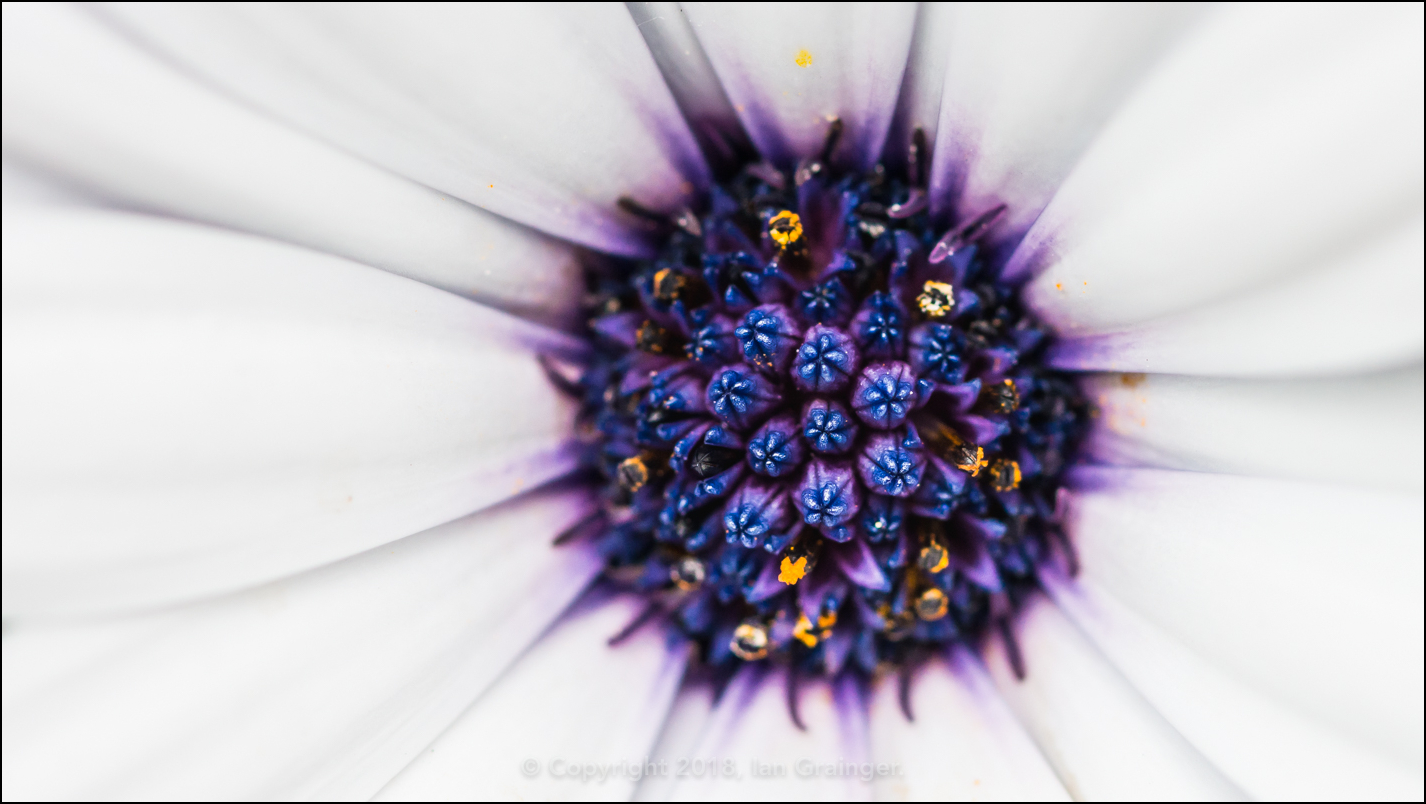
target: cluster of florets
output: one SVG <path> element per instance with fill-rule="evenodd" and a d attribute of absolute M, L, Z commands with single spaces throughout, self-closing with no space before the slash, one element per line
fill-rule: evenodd
<path fill-rule="evenodd" d="M 608 262 L 590 267 L 590 326 L 597 356 L 580 381 L 585 403 L 581 427 L 604 488 L 603 511 L 593 527 L 615 582 L 650 596 L 650 613 L 662 615 L 701 646 L 704 660 L 717 668 L 774 658 L 809 673 L 906 663 L 921 647 L 977 639 L 1011 613 L 1034 584 L 1037 566 L 1061 539 L 1055 512 L 1061 474 L 1084 426 L 1084 407 L 1072 383 L 1039 363 L 1048 335 L 977 253 L 977 240 L 1001 212 L 993 209 L 944 233 L 933 231 L 913 157 L 909 182 L 882 170 L 837 176 L 823 158 L 784 172 L 766 163 L 752 164 L 710 191 L 706 211 L 661 217 L 627 206 L 666 228 L 667 242 L 657 259 L 636 264 Z"/>

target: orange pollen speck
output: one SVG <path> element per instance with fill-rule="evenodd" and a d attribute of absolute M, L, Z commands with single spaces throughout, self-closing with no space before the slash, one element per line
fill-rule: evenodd
<path fill-rule="evenodd" d="M 780 566 L 779 581 L 788 585 L 794 585 L 806 575 L 807 557 L 803 556 L 794 561 L 789 557 L 783 557 Z"/>

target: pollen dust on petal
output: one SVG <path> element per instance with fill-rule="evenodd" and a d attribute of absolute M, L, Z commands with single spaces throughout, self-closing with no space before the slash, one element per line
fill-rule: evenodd
<path fill-rule="evenodd" d="M 805 68 L 811 66 L 813 59 L 812 54 L 805 49 L 800 49 L 795 56 L 795 63 L 800 67 Z"/>

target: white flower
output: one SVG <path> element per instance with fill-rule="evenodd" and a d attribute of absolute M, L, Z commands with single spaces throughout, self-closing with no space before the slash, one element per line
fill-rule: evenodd
<path fill-rule="evenodd" d="M 689 777 L 645 779 L 640 796 L 1421 798 L 1422 792 L 1422 53 L 1422 6 L 1044 7 L 872 5 L 718 6 L 655 4 L 561 6 L 4 6 L 4 798 L 628 797 L 637 786 L 627 765 L 606 779 L 555 778 L 582 764 L 660 758 Z M 570 347 L 581 247 L 638 256 L 651 246 L 614 203 L 622 194 L 671 209 L 709 180 L 697 139 L 743 127 L 768 156 L 814 151 L 831 113 L 867 163 L 901 149 L 915 124 L 934 134 L 933 204 L 974 209 L 1009 203 L 1000 238 L 1033 303 L 1067 336 L 1057 360 L 1094 376 L 1103 422 L 1072 511 L 1083 568 L 1020 622 L 1029 677 L 1015 682 L 1000 643 L 922 668 L 912 690 L 917 721 L 901 718 L 894 677 L 876 685 L 863 711 L 853 684 L 806 689 L 804 734 L 787 721 L 780 687 L 739 678 L 715 707 L 700 689 L 677 694 L 686 662 L 650 629 L 613 650 L 604 641 L 636 612 L 627 601 L 585 601 L 560 618 L 600 568 L 591 551 L 549 543 L 590 509 L 586 491 L 551 482 L 570 469 L 570 406 L 549 387 L 531 355 Z M 870 782 L 805 771 L 799 760 L 888 763 L 899 771 Z M 752 759 L 787 769 L 773 780 L 749 780 Z"/>

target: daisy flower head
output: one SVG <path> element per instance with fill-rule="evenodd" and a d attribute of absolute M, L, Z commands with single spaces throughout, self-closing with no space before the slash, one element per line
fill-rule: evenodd
<path fill-rule="evenodd" d="M 6 4 L 4 11 L 4 793 L 7 798 L 1421 798 L 1422 792 L 1423 23 L 1420 6 L 1290 6 L 630 3 L 565 5 L 86 6 Z"/>

